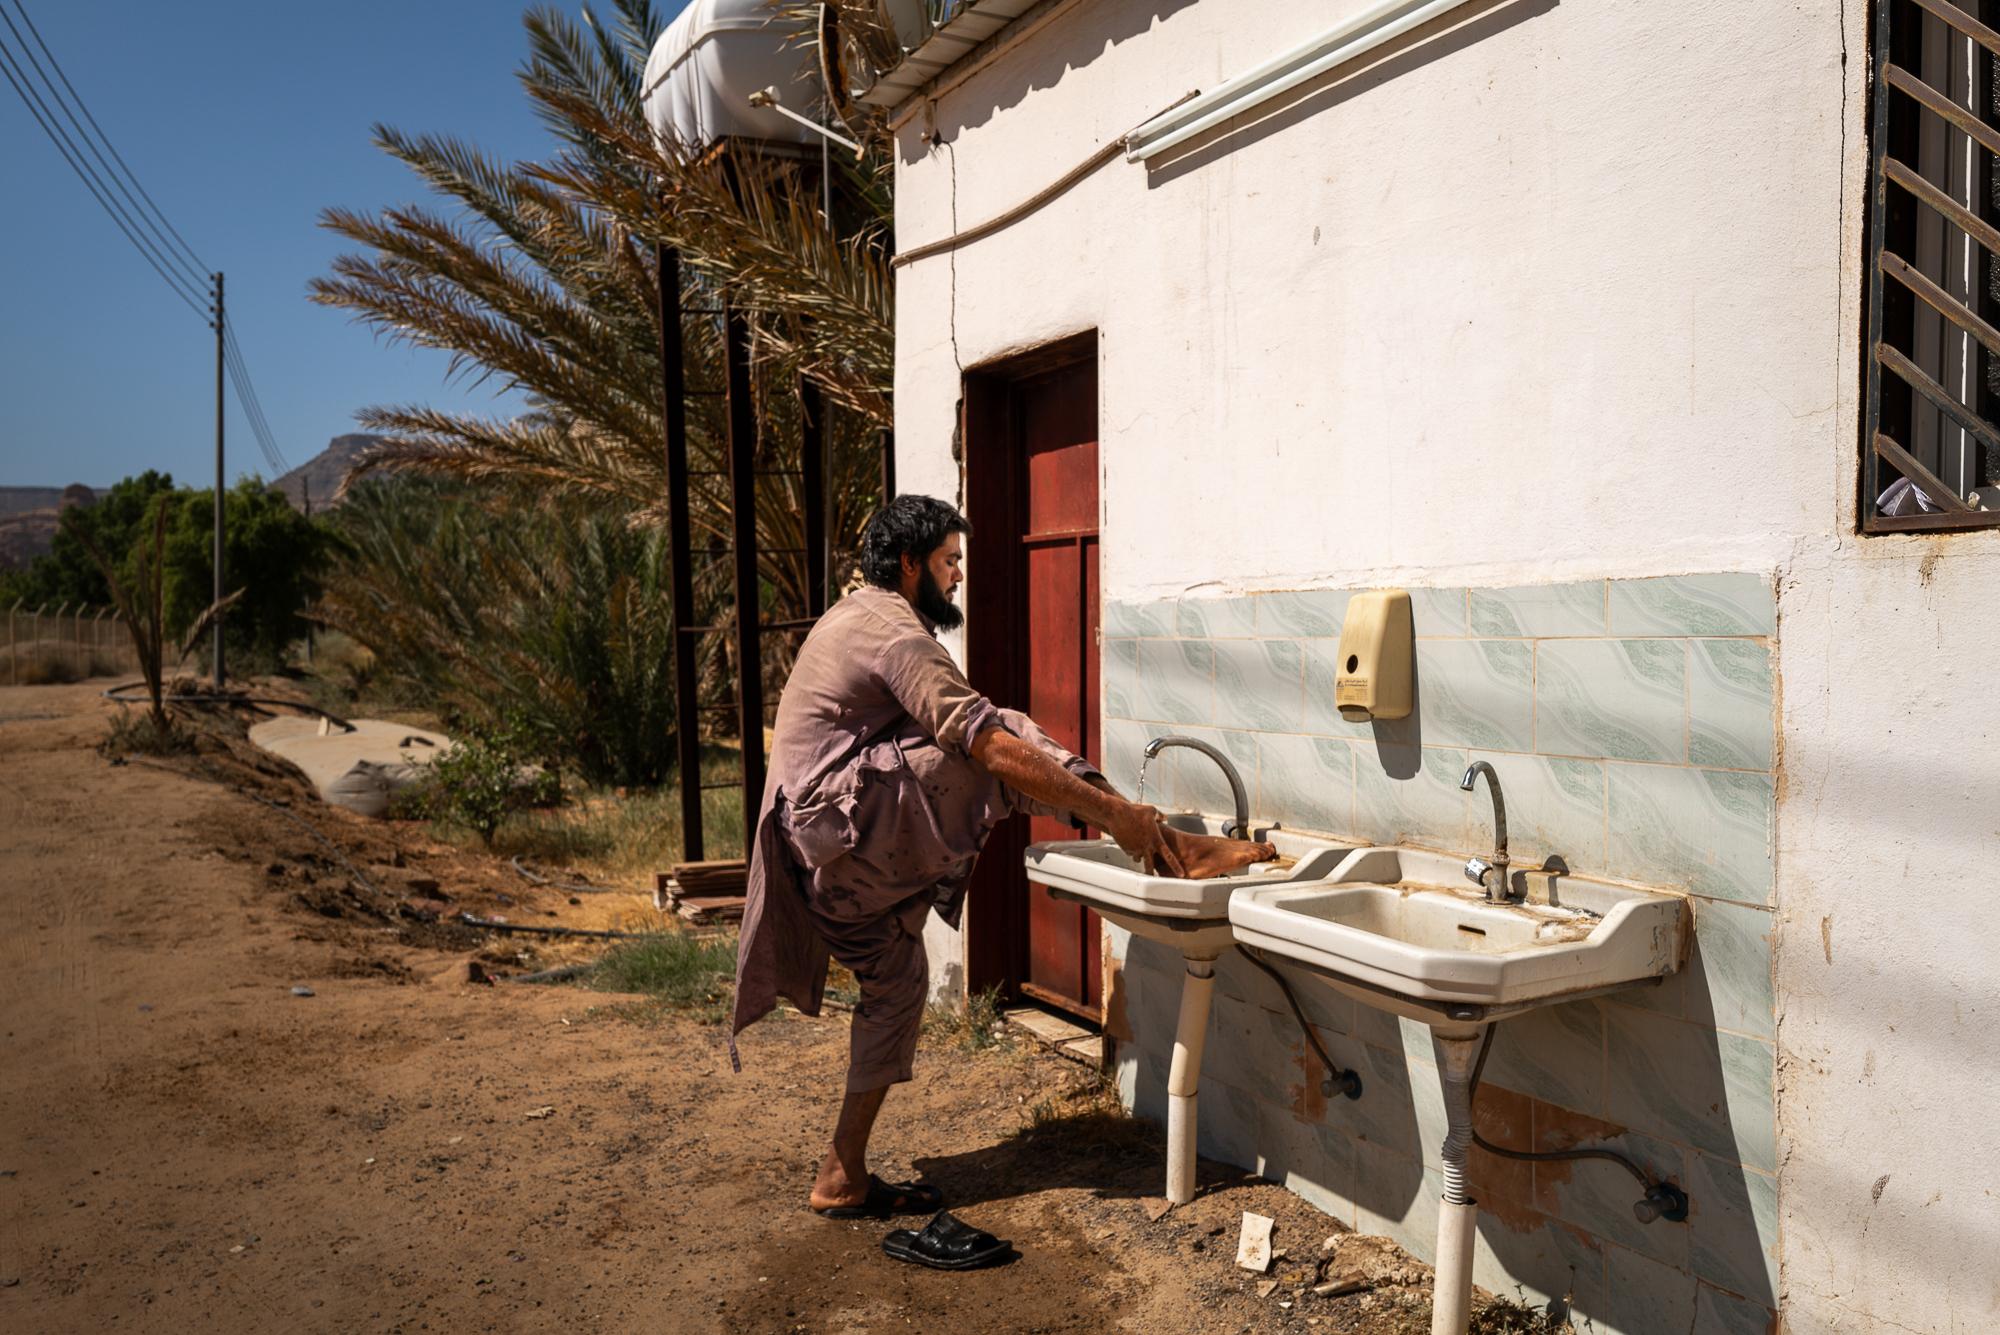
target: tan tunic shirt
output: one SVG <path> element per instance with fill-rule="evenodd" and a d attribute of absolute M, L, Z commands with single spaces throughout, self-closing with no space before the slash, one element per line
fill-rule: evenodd
<path fill-rule="evenodd" d="M 969 757 L 972 741 L 987 727 L 1002 726 L 1030 741 L 1082 777 L 1101 777 L 1095 768 L 1057 745 L 1022 713 L 998 708 L 971 686 L 934 635 L 934 628 L 895 591 L 869 587 L 850 593 L 824 615 L 807 638 L 782 695 L 762 808 L 752 840 L 732 1036 L 787 998 L 807 1014 L 819 1013 L 828 956 L 807 909 L 853 923 L 897 913 L 914 929 L 929 906 L 955 926 L 976 856 L 995 823 L 1016 809 L 1061 815 L 1006 788 Z M 840 861 L 837 877 L 803 875 Z"/>

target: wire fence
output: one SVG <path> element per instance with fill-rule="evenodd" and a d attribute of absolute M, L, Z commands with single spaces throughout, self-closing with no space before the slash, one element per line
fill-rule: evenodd
<path fill-rule="evenodd" d="M 114 609 L 77 604 L 30 608 L 18 601 L 5 612 L 5 657 L 0 677 L 7 685 L 34 685 L 60 683 L 135 671 L 138 662 L 125 624 Z"/>

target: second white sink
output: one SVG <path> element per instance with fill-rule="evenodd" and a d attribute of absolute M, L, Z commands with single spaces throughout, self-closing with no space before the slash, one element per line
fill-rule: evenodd
<path fill-rule="evenodd" d="M 1493 903 L 1462 879 L 1460 859 L 1423 850 L 1384 847 L 1359 850 L 1314 885 L 1255 885 L 1230 899 L 1228 912 L 1239 942 L 1312 969 L 1366 1003 L 1433 1024 L 1485 1023 L 1538 1006 L 1657 979 L 1677 970 L 1686 954 L 1692 916 L 1685 896 L 1578 877 L 1556 877 L 1544 903 Z"/>

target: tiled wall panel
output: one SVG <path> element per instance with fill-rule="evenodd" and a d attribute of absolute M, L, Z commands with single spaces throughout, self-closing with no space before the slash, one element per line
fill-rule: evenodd
<path fill-rule="evenodd" d="M 1775 1060 L 1771 964 L 1775 602 L 1767 577 L 1729 574 L 1496 588 L 1411 589 L 1418 677 L 1414 717 L 1393 723 L 1347 723 L 1332 707 L 1339 632 L 1351 590 L 1284 591 L 1105 605 L 1104 758 L 1112 780 L 1131 791 L 1146 740 L 1173 731 L 1217 744 L 1239 766 L 1255 817 L 1337 836 L 1484 853 L 1492 841 L 1489 798 L 1456 786 L 1469 761 L 1488 760 L 1503 778 L 1516 865 L 1560 854 L 1573 870 L 1684 890 L 1694 898 L 1697 943 L 1690 964 L 1663 984 L 1539 1011 L 1500 1026 L 1481 1089 L 1482 1130 L 1543 1149 L 1612 1144 L 1687 1188 L 1696 1205 L 1690 1223 L 1639 1225 L 1630 1213 L 1638 1186 L 1615 1165 L 1588 1161 L 1533 1166 L 1476 1155 L 1473 1170 L 1484 1194 L 1475 1277 L 1484 1287 L 1546 1302 L 1567 1296 L 1592 1330 L 1765 1330 L 1776 1302 Z M 1360 1102 L 1317 1096 L 1317 1066 L 1274 984 L 1229 954 L 1220 962 L 1201 1113 L 1203 1151 L 1267 1174 L 1349 1225 L 1391 1236 L 1425 1257 L 1434 1246 L 1442 1109 L 1427 1031 L 1293 973 L 1294 991 L 1333 1058 L 1361 1070 L 1368 1091 Z M 1140 1114 L 1160 1116 L 1182 965 L 1170 951 L 1119 935 L 1134 1042 L 1122 1047 L 1120 1090 Z M 1146 799 L 1220 814 L 1229 806 L 1228 785 L 1205 757 L 1169 750 L 1148 768 Z"/>

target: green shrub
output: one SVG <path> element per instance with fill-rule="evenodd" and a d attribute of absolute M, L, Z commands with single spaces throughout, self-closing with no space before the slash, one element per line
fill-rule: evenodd
<path fill-rule="evenodd" d="M 532 767 L 512 735 L 476 725 L 461 730 L 451 747 L 428 764 L 423 781 L 398 797 L 397 814 L 419 814 L 429 819 L 473 831 L 491 849 L 495 832 L 510 813 L 560 800 L 560 784 L 555 772 Z"/>

